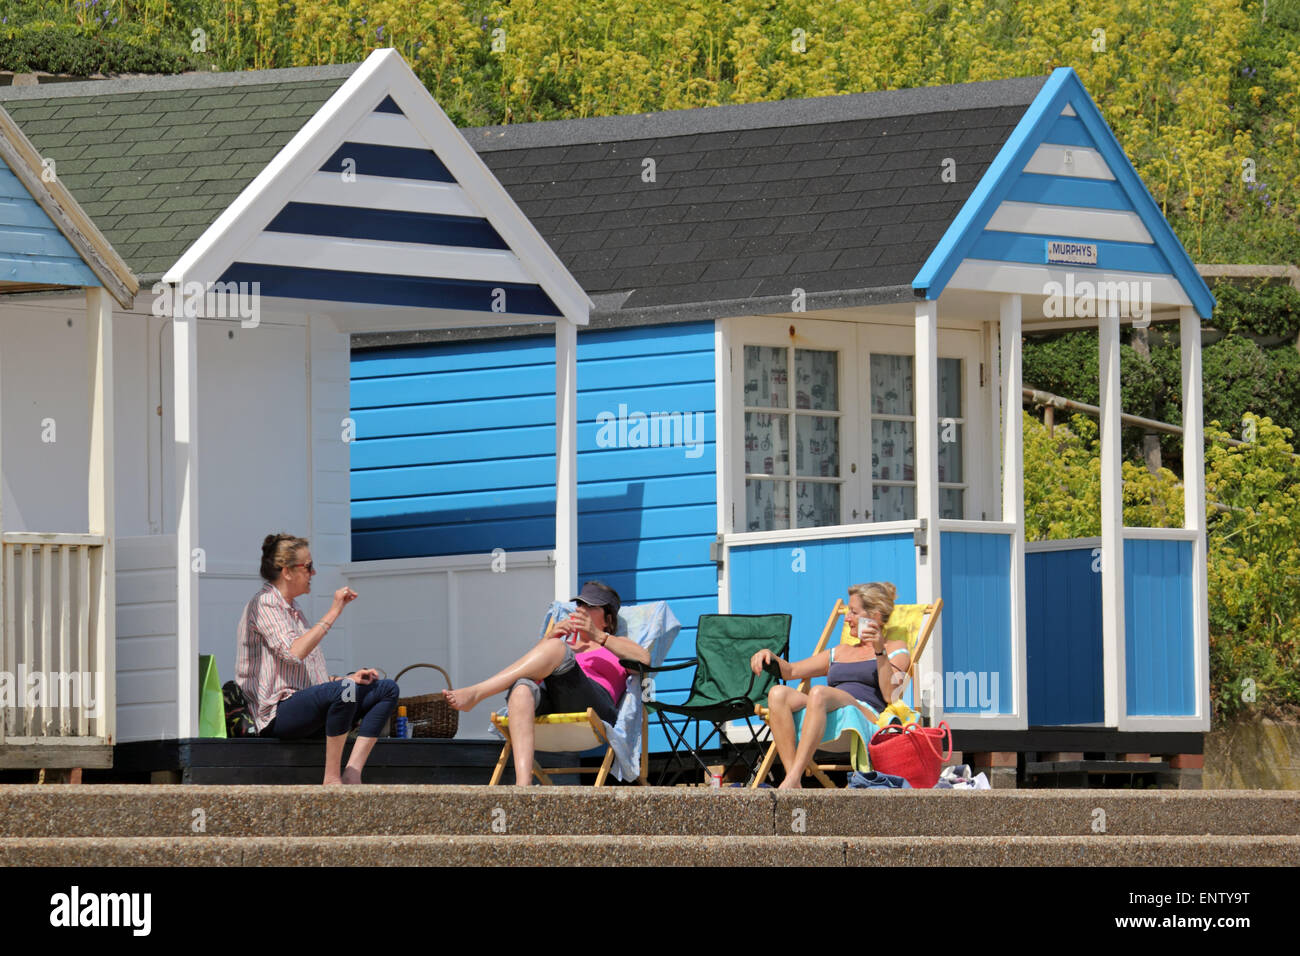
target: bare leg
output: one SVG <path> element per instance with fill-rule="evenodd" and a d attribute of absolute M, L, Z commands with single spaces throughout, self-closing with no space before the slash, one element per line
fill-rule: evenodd
<path fill-rule="evenodd" d="M 798 787 L 800 778 L 820 743 L 825 729 L 827 712 L 845 706 L 856 706 L 856 700 L 848 693 L 822 684 L 812 688 L 809 695 L 798 746 L 792 765 L 787 767 L 787 776 L 780 786 L 784 788 Z"/>
<path fill-rule="evenodd" d="M 519 686 L 512 691 L 508 700 L 509 727 L 515 771 L 516 785 L 529 786 L 533 781 L 533 767 L 535 747 L 535 704 L 531 689 L 525 686 Z"/>
<path fill-rule="evenodd" d="M 369 755 L 375 744 L 377 738 L 358 736 L 353 747 L 347 766 L 343 771 L 341 779 L 344 784 L 359 784 L 361 780 L 361 774 Z"/>
<path fill-rule="evenodd" d="M 807 697 L 793 688 L 783 685 L 777 685 L 771 688 L 768 699 L 769 713 L 768 720 L 787 781 L 790 777 L 789 768 L 794 764 L 796 752 L 796 737 L 793 714 L 807 705 Z M 791 786 L 799 787 L 798 777 Z"/>
<path fill-rule="evenodd" d="M 340 775 L 340 767 L 342 760 L 342 756 L 347 737 L 346 733 L 339 735 L 326 737 L 326 757 L 323 785 L 338 785 L 343 782 Z"/>
<path fill-rule="evenodd" d="M 445 692 L 448 703 L 458 711 L 469 711 L 486 697 L 507 691 L 518 680 L 525 677 L 537 681 L 545 679 L 564 660 L 566 644 L 557 638 L 544 638 L 521 658 L 493 676 L 463 689 L 453 689 Z"/>

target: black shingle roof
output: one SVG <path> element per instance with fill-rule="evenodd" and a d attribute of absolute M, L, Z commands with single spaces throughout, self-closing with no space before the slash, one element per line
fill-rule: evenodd
<path fill-rule="evenodd" d="M 171 266 L 353 72 L 357 64 L 237 73 L 199 73 L 176 76 L 0 88 L 0 102 L 45 159 L 54 159 L 56 174 L 139 278 L 150 280 Z"/>
<path fill-rule="evenodd" d="M 471 129 L 464 134 L 597 305 L 597 315 L 699 316 L 789 308 L 793 288 L 803 288 L 819 308 L 912 298 L 910 283 L 1046 79 L 1031 78 L 650 114 Z M 956 162 L 956 182 L 943 182 L 943 161 Z M 655 160 L 654 183 L 641 179 L 647 157 Z"/>
<path fill-rule="evenodd" d="M 597 304 L 596 316 L 655 322 L 789 308 L 792 289 L 806 289 L 809 309 L 911 299 L 910 282 L 1046 79 L 1031 77 L 972 84 L 465 130 L 465 136 Z M 352 65 L 0 89 L 0 100 L 43 155 L 56 159 L 58 175 L 136 273 L 148 280 L 171 265 L 356 68 Z M 956 183 L 942 182 L 942 162 L 956 161 Z M 641 180 L 646 158 L 655 160 L 654 183 Z"/>

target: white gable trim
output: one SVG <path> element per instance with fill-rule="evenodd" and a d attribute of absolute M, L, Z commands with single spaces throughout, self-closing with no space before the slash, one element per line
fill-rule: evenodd
<path fill-rule="evenodd" d="M 570 322 L 586 325 L 592 305 L 589 297 L 394 49 L 374 51 L 366 60 L 165 274 L 165 281 L 215 282 L 233 262 L 241 261 L 260 234 L 294 194 L 320 174 L 319 170 L 349 136 L 360 129 L 377 132 L 392 144 L 432 149 L 463 189 L 461 196 L 472 200 L 518 258 L 529 279 L 541 287 Z M 456 206 L 458 194 L 444 186 L 414 187 L 431 206 L 443 201 Z M 371 115 L 386 95 L 391 96 L 405 115 L 400 119 L 403 132 L 388 117 Z M 411 126 L 424 140 L 416 144 L 411 143 Z M 320 311 L 329 311 L 327 302 L 318 304 Z M 306 192 L 320 188 L 312 183 Z"/>

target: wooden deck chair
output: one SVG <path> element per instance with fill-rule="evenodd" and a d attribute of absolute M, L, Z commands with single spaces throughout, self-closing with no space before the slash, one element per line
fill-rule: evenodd
<path fill-rule="evenodd" d="M 606 726 L 591 707 L 585 713 L 551 714 L 534 717 L 536 752 L 579 753 L 601 747 L 605 748 L 601 767 L 543 768 L 534 756 L 533 773 L 542 785 L 554 784 L 551 775 L 570 773 L 596 773 L 595 786 L 603 786 L 613 766 L 616 754 Z M 653 602 L 621 608 L 619 619 L 626 623 L 640 613 L 656 615 L 662 603 L 662 628 L 651 647 L 652 661 L 662 661 L 680 629 L 680 624 L 665 602 Z M 493 712 L 491 722 L 505 740 L 488 786 L 496 786 L 504 774 L 512 747 L 508 717 Z M 648 712 L 640 696 L 628 691 L 640 709 L 641 741 L 636 783 L 648 787 Z M 636 674 L 637 686 L 643 686 L 645 676 L 662 668 L 622 659 L 623 666 L 631 673 Z M 559 620 L 552 606 L 542 635 L 549 638 Z"/>
<path fill-rule="evenodd" d="M 944 603 L 940 598 L 927 605 L 895 605 L 895 614 L 912 620 L 905 637 L 909 654 L 909 665 L 896 700 L 901 700 L 912 681 L 916 666 L 924 651 Z M 837 599 L 811 657 L 825 650 L 836 625 L 848 609 L 843 599 Z M 849 763 L 818 764 L 814 759 L 804 772 L 813 776 L 825 787 L 833 788 L 834 784 L 825 773 L 829 771 L 845 771 L 854 769 Z M 836 740 L 824 742 L 817 752 L 848 755 L 852 745 L 851 735 L 843 732 Z M 773 741 L 750 787 L 756 788 L 765 780 L 777 756 L 776 745 Z M 897 635 L 896 626 L 886 622 L 886 640 L 904 640 L 903 636 Z M 799 683 L 798 692 L 806 694 L 811 686 L 811 679 L 805 678 Z M 756 707 L 756 712 L 766 723 L 768 719 L 768 707 Z"/>
<path fill-rule="evenodd" d="M 534 757 L 533 773 L 542 785 L 553 785 L 552 774 L 577 773 L 596 773 L 595 786 L 602 786 L 607 778 L 615 756 L 605 725 L 591 707 L 585 713 L 553 714 L 535 717 L 535 750 L 541 752 L 582 752 L 600 746 L 606 748 L 600 768 L 585 767 L 543 768 Z M 489 784 L 493 786 L 497 785 L 504 773 L 512 747 L 508 717 L 493 713 L 491 717 L 492 723 L 506 738 Z M 647 762 L 646 755 L 648 730 L 644 708 L 642 708 L 642 746 L 638 784 L 647 785 L 646 773 Z"/>

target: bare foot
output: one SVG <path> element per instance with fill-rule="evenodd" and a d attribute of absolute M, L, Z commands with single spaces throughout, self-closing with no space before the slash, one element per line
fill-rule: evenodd
<path fill-rule="evenodd" d="M 323 785 L 328 786 L 337 786 L 343 783 L 342 779 L 338 777 L 326 777 L 323 782 Z"/>
<path fill-rule="evenodd" d="M 779 786 L 778 789 L 802 789 L 801 780 L 798 778 L 793 778 L 793 783 L 791 777 L 786 777 Z"/>
<path fill-rule="evenodd" d="M 450 689 L 445 692 L 445 696 L 449 704 L 458 711 L 465 712 L 470 710 L 480 702 L 483 696 L 477 684 L 463 689 Z"/>
<path fill-rule="evenodd" d="M 346 785 L 361 784 L 361 770 L 348 766 L 343 770 L 341 778 L 342 783 Z"/>

